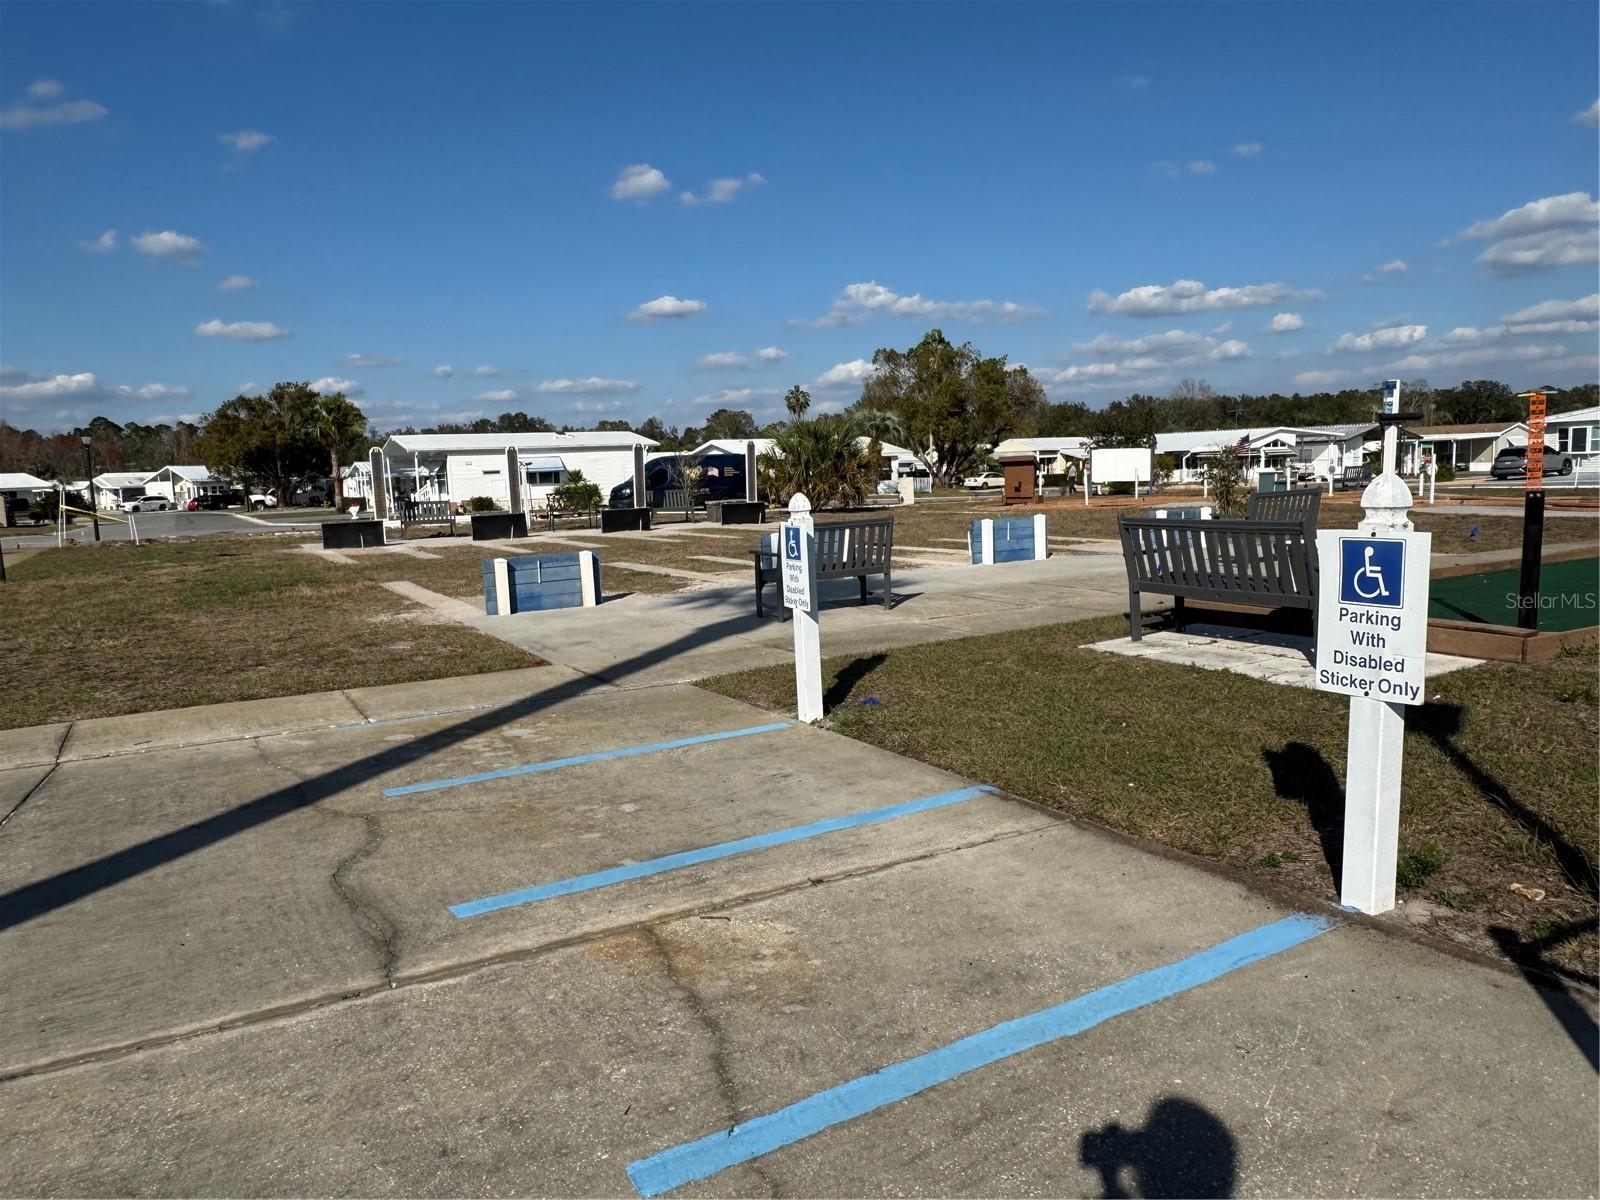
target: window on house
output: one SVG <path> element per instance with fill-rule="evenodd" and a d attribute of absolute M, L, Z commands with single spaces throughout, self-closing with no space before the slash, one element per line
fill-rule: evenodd
<path fill-rule="evenodd" d="M 1558 430 L 1557 446 L 1562 453 L 1587 453 L 1593 446 L 1592 431 L 1590 426 L 1560 426 Z"/>
<path fill-rule="evenodd" d="M 531 486 L 548 486 L 553 487 L 561 484 L 563 472 L 559 470 L 535 470 L 531 469 L 526 472 L 527 483 Z"/>

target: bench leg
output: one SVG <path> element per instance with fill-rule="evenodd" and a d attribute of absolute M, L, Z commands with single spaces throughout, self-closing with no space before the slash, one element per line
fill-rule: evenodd
<path fill-rule="evenodd" d="M 1142 637 L 1142 620 L 1140 592 L 1130 587 L 1129 597 L 1130 640 L 1134 642 L 1140 641 Z"/>
<path fill-rule="evenodd" d="M 887 566 L 884 575 L 884 585 L 883 592 L 882 607 L 886 610 L 890 609 L 892 601 L 892 572 Z"/>
<path fill-rule="evenodd" d="M 866 575 L 861 575 L 858 579 L 860 594 L 859 604 L 864 605 L 868 602 L 868 588 Z"/>
<path fill-rule="evenodd" d="M 1174 611 L 1176 628 L 1180 633 L 1184 630 L 1186 622 L 1185 601 L 1184 597 L 1180 596 L 1174 597 Z"/>
<path fill-rule="evenodd" d="M 759 561 L 754 569 L 755 597 L 756 616 L 760 619 L 764 615 L 762 603 L 762 582 Z"/>

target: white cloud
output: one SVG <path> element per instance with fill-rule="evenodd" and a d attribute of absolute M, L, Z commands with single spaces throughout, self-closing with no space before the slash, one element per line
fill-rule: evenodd
<path fill-rule="evenodd" d="M 1293 378 L 1295 383 L 1310 387 L 1324 387 L 1335 383 L 1347 377 L 1348 372 L 1333 370 L 1322 371 L 1314 370 L 1298 373 Z"/>
<path fill-rule="evenodd" d="M 815 382 L 817 386 L 833 386 L 863 382 L 871 377 L 875 372 L 874 364 L 869 360 L 857 359 L 837 364 L 818 376 Z"/>
<path fill-rule="evenodd" d="M 439 378 L 447 379 L 453 376 L 454 372 L 454 368 L 449 364 L 439 364 L 433 368 L 432 374 Z"/>
<path fill-rule="evenodd" d="M 24 129 L 42 126 L 85 123 L 103 118 L 109 112 L 104 106 L 90 100 L 77 100 L 44 107 L 22 104 L 0 110 L 0 129 Z"/>
<path fill-rule="evenodd" d="M 536 387 L 540 393 L 555 394 L 588 395 L 633 393 L 641 389 L 641 384 L 633 380 L 613 379 L 592 376 L 580 379 L 561 378 L 543 381 Z"/>
<path fill-rule="evenodd" d="M 1250 142 L 1236 145 L 1233 149 L 1234 154 L 1241 157 L 1252 157 L 1257 156 L 1261 153 L 1263 148 L 1261 143 L 1257 142 Z"/>
<path fill-rule="evenodd" d="M 190 389 L 183 387 L 172 387 L 155 381 L 136 389 L 128 386 L 121 386 L 116 389 L 119 394 L 125 396 L 135 396 L 147 400 L 170 398 L 188 398 L 191 394 Z"/>
<path fill-rule="evenodd" d="M 1376 271 L 1380 274 L 1397 274 L 1407 272 L 1409 268 L 1407 263 L 1403 260 L 1397 259 L 1385 263 L 1379 266 Z"/>
<path fill-rule="evenodd" d="M 7 384 L 0 387 L 0 397 L 20 401 L 55 400 L 93 395 L 101 390 L 95 374 L 88 372 L 70 375 L 60 374 L 46 378 L 36 378 L 10 367 L 5 374 L 5 378 L 24 378 L 25 382 Z"/>
<path fill-rule="evenodd" d="M 1520 362 L 1552 358 L 1566 353 L 1563 345 L 1524 345 L 1520 346 L 1492 346 L 1441 353 L 1419 354 L 1410 355 L 1386 366 L 1387 370 L 1405 371 L 1420 370 L 1444 366 L 1461 366 L 1491 362 Z"/>
<path fill-rule="evenodd" d="M 1198 175 L 1209 175 L 1214 173 L 1217 169 L 1215 163 L 1205 160 L 1195 160 L 1188 163 L 1188 169 L 1191 174 Z"/>
<path fill-rule="evenodd" d="M 480 365 L 472 369 L 470 373 L 475 377 L 486 378 L 497 378 L 501 373 L 498 368 L 490 365 Z"/>
<path fill-rule="evenodd" d="M 1508 211 L 1498 218 L 1477 222 L 1461 235 L 1468 238 L 1497 238 L 1517 237 L 1551 230 L 1593 225 L 1600 221 L 1600 206 L 1584 192 L 1573 192 L 1557 196 L 1542 198 Z"/>
<path fill-rule="evenodd" d="M 624 403 L 620 400 L 607 400 L 584 398 L 575 401 L 567 406 L 568 411 L 575 413 L 597 415 L 603 413 L 620 411 Z"/>
<path fill-rule="evenodd" d="M 1303 317 L 1299 313 L 1293 312 L 1283 312 L 1274 315 L 1270 323 L 1270 331 L 1275 332 L 1289 332 L 1301 329 L 1304 325 Z"/>
<path fill-rule="evenodd" d="M 1201 281 L 1179 279 L 1170 285 L 1147 285 L 1131 289 L 1113 298 L 1100 289 L 1090 293 L 1089 310 L 1135 317 L 1154 317 L 1193 312 L 1241 308 L 1271 304 L 1290 294 L 1290 287 L 1281 283 L 1275 283 L 1208 289 Z"/>
<path fill-rule="evenodd" d="M 862 323 L 877 315 L 926 319 L 959 319 L 979 322 L 993 320 L 1008 322 L 1024 320 L 1044 315 L 1043 310 L 1014 302 L 983 299 L 971 301 L 939 301 L 928 299 L 919 294 L 903 295 L 872 281 L 849 284 L 834 301 L 831 310 L 819 319 L 789 323 L 818 328 L 840 327 Z"/>
<path fill-rule="evenodd" d="M 773 363 L 781 361 L 789 357 L 787 352 L 775 346 L 759 348 L 755 353 L 755 358 L 764 363 Z"/>
<path fill-rule="evenodd" d="M 235 132 L 219 134 L 219 140 L 241 154 L 251 153 L 276 140 L 275 136 L 256 130 L 244 130 Z"/>
<path fill-rule="evenodd" d="M 476 394 L 473 399 L 489 402 L 507 402 L 516 400 L 519 394 L 513 389 L 499 389 Z"/>
<path fill-rule="evenodd" d="M 1536 273 L 1565 266 L 1593 263 L 1600 260 L 1600 241 L 1593 232 L 1551 230 L 1546 232 L 1518 237 L 1495 243 L 1486 249 L 1479 258 L 1494 274 L 1502 276 Z"/>
<path fill-rule="evenodd" d="M 1587 124 L 1600 130 L 1600 99 L 1598 99 L 1587 108 L 1575 114 L 1574 120 Z"/>
<path fill-rule="evenodd" d="M 681 299 L 671 295 L 664 295 L 653 300 L 644 303 L 628 314 L 628 319 L 635 321 L 652 321 L 664 319 L 677 319 L 693 317 L 706 311 L 707 305 L 704 301 Z"/>
<path fill-rule="evenodd" d="M 1499 324 L 1481 328 L 1468 326 L 1456 327 L 1442 339 L 1444 343 L 1461 345 L 1489 342 L 1515 336 L 1592 333 L 1600 328 L 1600 292 L 1586 297 L 1571 301 L 1552 300 L 1533 305 L 1502 317 Z"/>
<path fill-rule="evenodd" d="M 133 247 L 140 253 L 157 259 L 174 260 L 193 258 L 204 250 L 205 246 L 199 239 L 168 230 L 160 232 L 149 232 L 135 236 L 130 240 Z"/>
<path fill-rule="evenodd" d="M 381 355 L 371 355 L 359 353 L 352 353 L 340 360 L 343 365 L 360 368 L 377 368 L 398 365 L 402 360 L 396 357 Z"/>
<path fill-rule="evenodd" d="M 347 396 L 359 395 L 363 390 L 363 386 L 358 380 L 330 377 L 321 378 L 309 384 L 311 390 L 322 395 L 330 395 L 336 393 L 342 393 Z"/>
<path fill-rule="evenodd" d="M 241 340 L 275 340 L 290 336 L 290 331 L 271 322 L 239 322 L 225 323 L 218 319 L 213 319 L 197 326 L 194 332 L 197 336 Z"/>
<path fill-rule="evenodd" d="M 670 189 L 672 185 L 662 172 L 646 163 L 629 165 L 621 171 L 611 186 L 611 194 L 615 200 L 647 201 Z"/>
<path fill-rule="evenodd" d="M 743 387 L 722 389 L 715 392 L 698 396 L 693 399 L 692 404 L 709 407 L 724 407 L 757 403 L 764 401 L 775 401 L 780 394 L 777 389 L 765 388 Z"/>
<path fill-rule="evenodd" d="M 105 253 L 113 251 L 117 244 L 117 229 L 108 229 L 96 238 L 88 241 L 81 242 L 79 246 L 88 251 L 98 253 Z"/>
<path fill-rule="evenodd" d="M 1410 324 L 1390 326 L 1359 335 L 1346 333 L 1337 339 L 1331 348 L 1338 351 L 1363 352 L 1399 349 L 1421 342 L 1427 335 L 1427 325 Z"/>
<path fill-rule="evenodd" d="M 30 84 L 26 94 L 33 98 L 48 99 L 64 95 L 67 89 L 59 80 L 43 79 Z"/>
<path fill-rule="evenodd" d="M 686 191 L 680 194 L 681 202 L 688 205 L 701 204 L 716 204 L 732 202 L 746 187 L 754 187 L 765 183 L 765 178 L 758 173 L 751 173 L 741 178 L 720 178 L 711 180 L 704 195 L 697 196 L 691 191 Z"/>
<path fill-rule="evenodd" d="M 1057 370 L 1041 370 L 1035 374 L 1047 384 L 1089 386 L 1112 386 L 1116 381 L 1138 378 L 1142 386 L 1147 386 L 1146 373 L 1174 368 L 1238 360 L 1250 356 L 1249 344 L 1237 338 L 1219 342 L 1214 336 L 1175 329 L 1130 340 L 1119 339 L 1103 334 L 1087 342 L 1075 344 L 1073 350 L 1105 361 L 1073 364 Z"/>
<path fill-rule="evenodd" d="M 697 361 L 697 368 L 701 370 L 742 370 L 749 366 L 748 360 L 741 354 L 732 351 L 709 353 Z"/>
<path fill-rule="evenodd" d="M 228 291 L 246 290 L 253 289 L 259 286 L 259 281 L 246 275 L 237 274 L 226 277 L 218 283 L 219 290 Z"/>
<path fill-rule="evenodd" d="M 1600 292 L 1572 301 L 1553 300 L 1539 303 L 1502 317 L 1502 321 L 1511 324 L 1565 320 L 1588 321 L 1600 320 Z"/>

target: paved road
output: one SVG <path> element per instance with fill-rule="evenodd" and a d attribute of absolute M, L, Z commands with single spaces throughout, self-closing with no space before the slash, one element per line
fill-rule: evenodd
<path fill-rule="evenodd" d="M 680 684 L 622 691 L 558 666 L 0 733 L 0 951 L 7 999 L 0 1007 L 0 1178 L 7 1193 L 37 1195 L 1405 1195 L 1595 1195 L 1594 1016 L 1585 997 L 1535 990 L 1515 974 L 1439 952 L 1331 908 L 1297 909 L 1232 880 L 1050 815 L 928 766 Z"/>
<path fill-rule="evenodd" d="M 259 533 L 298 528 L 312 529 L 320 521 L 328 518 L 328 510 L 295 510 L 282 513 L 240 513 L 229 511 L 174 511 L 133 514 L 140 538 L 156 538 Z M 53 528 L 20 526 L 1 530 L 6 549 L 41 548 L 55 545 L 56 540 Z M 102 541 L 130 540 L 127 514 L 102 515 L 100 526 Z M 67 538 L 74 541 L 92 541 L 93 535 L 91 523 L 85 518 L 68 530 Z"/>

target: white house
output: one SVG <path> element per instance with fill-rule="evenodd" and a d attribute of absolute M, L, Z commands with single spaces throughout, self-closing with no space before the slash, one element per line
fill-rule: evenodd
<path fill-rule="evenodd" d="M 1359 465 L 1367 443 L 1376 433 L 1371 422 L 1311 427 L 1261 427 L 1174 432 L 1157 434 L 1155 453 L 1170 456 L 1174 463 L 1173 480 L 1179 482 L 1199 482 L 1207 459 L 1226 449 L 1237 446 L 1248 460 L 1248 473 L 1257 477 L 1261 471 L 1286 471 L 1292 481 L 1301 474 L 1327 480 L 1349 465 Z"/>
<path fill-rule="evenodd" d="M 744 455 L 746 446 L 750 442 L 754 442 L 758 456 L 771 450 L 775 444 L 774 439 L 757 437 L 749 439 L 716 439 L 705 441 L 687 453 L 695 457 L 711 453 Z"/>
<path fill-rule="evenodd" d="M 993 456 L 1028 453 L 1033 453 L 1038 457 L 1040 471 L 1046 474 L 1061 474 L 1066 472 L 1069 460 L 1082 461 L 1089 456 L 1088 444 L 1091 439 L 1083 437 L 1021 437 L 1005 439 L 993 447 Z"/>
<path fill-rule="evenodd" d="M 1406 427 L 1403 434 L 1400 470 L 1402 474 L 1416 474 L 1426 456 L 1431 455 L 1434 463 L 1450 465 L 1457 474 L 1487 473 L 1500 450 L 1508 446 L 1527 445 L 1528 431 L 1525 422 L 1502 422 L 1415 427 Z"/>
<path fill-rule="evenodd" d="M 147 494 L 161 496 L 181 507 L 191 500 L 225 496 L 229 489 L 225 482 L 212 476 L 208 468 L 197 465 L 170 465 L 148 476 L 143 485 Z"/>
<path fill-rule="evenodd" d="M 55 490 L 54 484 L 26 473 L 0 473 L 0 501 L 3 505 L 5 515 L 0 524 L 13 522 L 43 495 Z"/>
<path fill-rule="evenodd" d="M 104 510 L 117 508 L 123 501 L 146 495 L 145 482 L 149 477 L 149 472 L 139 471 L 135 472 L 106 472 L 95 476 L 93 480 L 94 507 Z"/>
<path fill-rule="evenodd" d="M 577 431 L 566 433 L 467 434 L 453 435 L 393 435 L 380 447 L 389 494 L 395 498 L 444 499 L 460 504 L 481 495 L 507 505 L 506 450 L 515 447 L 523 477 L 524 502 L 530 507 L 542 507 L 551 490 L 578 470 L 586 480 L 599 486 L 603 496 L 632 475 L 633 447 L 641 444 L 647 452 L 660 446 L 656 441 L 629 432 Z"/>
<path fill-rule="evenodd" d="M 1588 466 L 1600 461 L 1600 406 L 1593 406 L 1548 417 L 1546 423 L 1546 443 L 1572 456 L 1575 466 Z"/>

